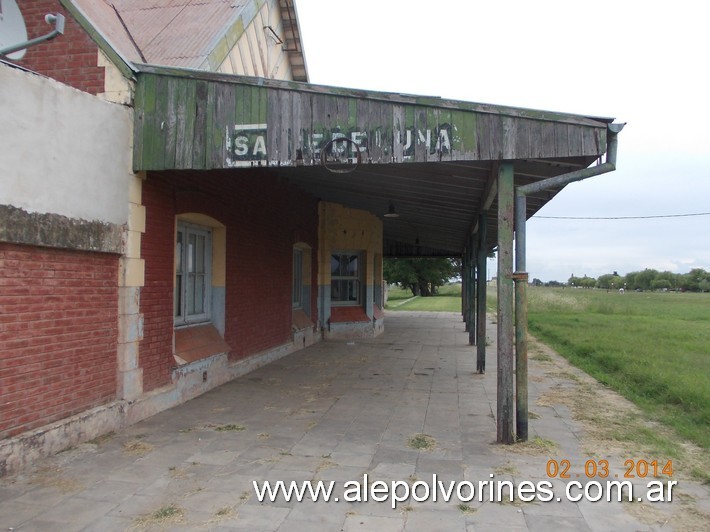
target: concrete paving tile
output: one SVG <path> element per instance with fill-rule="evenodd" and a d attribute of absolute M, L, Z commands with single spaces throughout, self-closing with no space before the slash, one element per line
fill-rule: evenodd
<path fill-rule="evenodd" d="M 348 466 L 368 468 L 370 465 L 374 456 L 374 453 L 367 453 L 347 452 L 335 451 L 330 454 L 331 461 L 343 466 Z"/>
<path fill-rule="evenodd" d="M 576 532 L 590 531 L 591 529 L 582 517 L 555 516 L 549 515 L 526 515 L 525 518 L 529 532 L 548 532 L 551 530 L 573 530 Z"/>
<path fill-rule="evenodd" d="M 81 529 L 82 532 L 94 532 L 98 531 L 105 532 L 125 532 L 131 530 L 135 524 L 133 520 L 125 518 L 120 518 L 108 516 L 102 516 L 102 517 L 82 528 Z M 61 529 L 54 528 L 54 532 Z"/>
<path fill-rule="evenodd" d="M 407 532 L 465 532 L 466 528 L 465 518 L 461 512 L 450 511 L 439 511 L 435 510 L 419 511 L 415 508 L 414 510 L 406 512 L 405 517 L 405 525 L 404 530 Z"/>
<path fill-rule="evenodd" d="M 352 481 L 362 482 L 363 478 L 363 475 L 367 473 L 369 469 L 366 467 L 337 465 L 329 465 L 319 470 L 315 478 L 325 481 L 335 481 L 341 483 Z"/>
<path fill-rule="evenodd" d="M 598 531 L 613 530 L 617 531 L 630 532 L 634 531 L 647 530 L 649 527 L 640 522 L 625 511 L 624 504 L 614 503 L 595 503 L 587 501 L 581 501 L 577 504 L 581 515 L 591 530 Z M 600 505 L 604 505 L 604 511 L 600 511 Z"/>
<path fill-rule="evenodd" d="M 42 513 L 37 516 L 37 521 L 50 521 L 64 524 L 75 525 L 81 529 L 87 523 L 98 519 L 117 507 L 118 502 L 109 502 L 95 501 L 77 497 L 73 497 Z"/>
<path fill-rule="evenodd" d="M 394 480 L 406 480 L 413 476 L 415 472 L 415 464 L 412 462 L 379 462 L 370 472 L 369 477 L 370 481 L 381 480 L 389 481 Z"/>
<path fill-rule="evenodd" d="M 385 464 L 394 463 L 408 463 L 415 464 L 419 454 L 419 451 L 411 450 L 406 450 L 402 448 L 380 447 L 375 453 L 372 460 L 372 465 L 375 467 L 381 463 Z"/>
<path fill-rule="evenodd" d="M 322 521 L 311 521 L 292 519 L 289 516 L 281 525 L 278 529 L 278 532 L 301 532 L 313 530 L 320 530 L 324 531 L 333 530 L 341 530 L 341 526 L 336 524 L 329 523 L 324 520 Z M 342 520 L 344 522 L 344 515 Z"/>
<path fill-rule="evenodd" d="M 236 518 L 228 522 L 222 524 L 238 530 L 261 531 L 275 531 L 281 526 L 291 510 L 287 508 L 283 508 L 272 506 L 254 506 L 246 505 L 238 507 Z"/>
<path fill-rule="evenodd" d="M 235 508 L 242 503 L 239 493 L 227 492 L 220 492 L 205 489 L 193 493 L 181 499 L 180 506 L 189 512 L 200 512 L 215 515 L 220 509 L 231 508 Z"/>
<path fill-rule="evenodd" d="M 240 453 L 226 450 L 218 450 L 209 452 L 207 451 L 199 452 L 188 457 L 187 462 L 212 465 L 225 465 L 235 460 Z"/>
<path fill-rule="evenodd" d="M 21 495 L 13 500 L 18 503 L 31 505 L 41 509 L 46 509 L 54 506 L 64 501 L 72 495 L 78 493 L 83 486 L 76 485 L 71 485 L 69 490 L 60 489 L 59 486 L 43 487 L 38 487 Z M 72 489 L 77 487 L 80 489 Z"/>
<path fill-rule="evenodd" d="M 225 471 L 224 473 L 216 474 L 204 483 L 204 488 L 207 490 L 227 492 L 239 496 L 245 493 L 253 495 L 253 489 L 252 480 L 258 480 L 264 477 L 259 477 L 248 474 L 238 474 L 232 471 Z"/>
<path fill-rule="evenodd" d="M 84 529 L 84 525 L 73 523 L 62 523 L 50 520 L 42 520 L 36 519 L 29 522 L 16 530 L 30 530 L 34 532 L 55 532 L 59 530 L 70 532 L 78 532 Z M 16 529 L 8 529 L 12 531 Z"/>
<path fill-rule="evenodd" d="M 279 455 L 278 466 L 275 466 L 276 469 L 300 471 L 303 470 L 314 471 L 324 460 L 323 456 L 328 456 L 329 452 L 323 455 L 302 455 L 287 453 L 289 454 Z"/>
<path fill-rule="evenodd" d="M 342 439 L 334 439 L 327 441 L 312 439 L 310 439 L 306 442 L 300 442 L 295 444 L 290 450 L 294 455 L 307 455 L 320 456 L 330 454 L 335 450 Z"/>
<path fill-rule="evenodd" d="M 516 528 L 527 529 L 527 525 L 522 510 L 512 505 L 504 505 L 496 503 L 487 502 L 477 507 L 476 511 L 467 517 L 467 521 L 484 529 L 487 527 L 494 527 L 498 530 L 507 530 L 511 528 Z"/>
<path fill-rule="evenodd" d="M 186 522 L 169 527 L 173 530 L 428 530 L 477 530 L 590 529 L 651 530 L 626 513 L 622 504 L 577 503 L 498 504 L 473 501 L 466 504 L 475 512 L 463 512 L 455 495 L 449 500 L 406 501 L 393 510 L 390 502 L 345 502 L 345 481 L 377 480 L 433 483 L 434 473 L 440 481 L 487 481 L 491 479 L 545 480 L 546 456 L 521 455 L 496 444 L 495 413 L 496 389 L 495 325 L 490 325 L 487 336 L 491 338 L 485 375 L 474 374 L 474 363 L 460 316 L 443 313 L 417 313 L 392 316 L 382 337 L 354 342 L 322 342 L 124 430 L 100 445 L 85 444 L 37 465 L 57 473 L 70 489 L 62 492 L 61 485 L 32 484 L 34 472 L 26 472 L 0 485 L 0 526 L 42 529 L 124 530 L 135 525 L 135 518 L 150 513 L 167 504 L 179 504 L 186 512 Z M 583 463 L 588 458 L 580 443 L 581 427 L 566 408 L 532 406 L 541 417 L 530 422 L 531 434 L 559 443 L 558 456 Z M 335 482 L 332 495 L 342 498 L 338 503 L 279 501 L 267 504 L 258 503 L 252 482 L 266 480 L 303 481 L 315 478 Z M 554 369 L 532 363 L 529 371 L 544 380 L 530 383 L 530 402 L 557 385 L 576 386 L 549 375 Z M 430 433 L 438 442 L 433 452 L 408 448 L 409 438 L 418 433 Z M 152 447 L 146 456 L 130 455 L 124 445 L 136 440 Z M 690 494 L 703 504 L 710 500 L 706 487 L 689 482 Z M 239 423 L 246 427 L 244 431 L 218 432 L 214 427 Z M 564 482 L 553 481 L 555 493 L 564 496 Z M 217 510 L 233 507 L 235 514 L 216 516 Z"/>
<path fill-rule="evenodd" d="M 458 481 L 463 480 L 464 470 L 464 463 L 460 460 L 444 460 L 422 455 L 418 459 L 415 470 L 415 476 L 420 479 L 431 479 L 435 473 L 439 480 L 454 480 Z"/>
<path fill-rule="evenodd" d="M 118 503 L 133 495 L 143 487 L 142 483 L 138 482 L 132 482 L 108 480 L 104 480 L 94 484 L 87 489 L 77 494 L 82 498 L 95 501 L 110 502 Z"/>
<path fill-rule="evenodd" d="M 22 524 L 34 518 L 38 515 L 48 510 L 49 506 L 40 505 L 41 500 L 38 500 L 37 503 L 25 502 L 21 502 L 16 499 L 13 499 L 0 502 L 0 529 L 6 530 L 19 529 Z"/>
<path fill-rule="evenodd" d="M 326 530 L 339 530 L 343 524 L 348 513 L 353 511 L 353 505 L 342 501 L 329 503 L 319 502 L 304 501 L 293 506 L 292 510 L 288 515 L 287 521 L 306 522 L 311 526 L 302 530 L 309 530 L 316 525 L 322 527 Z"/>
<path fill-rule="evenodd" d="M 130 482 L 140 477 L 145 482 L 151 482 L 165 474 L 168 468 L 164 464 L 148 466 L 144 464 L 139 465 L 133 464 L 124 468 L 114 468 L 109 471 L 105 478 L 110 480 Z"/>
<path fill-rule="evenodd" d="M 169 496 L 166 496 L 164 492 L 159 495 L 152 496 L 136 495 L 116 505 L 111 509 L 105 513 L 112 517 L 123 518 L 132 520 L 141 516 L 150 514 L 164 506 L 174 503 Z"/>
<path fill-rule="evenodd" d="M 405 522 L 404 517 L 400 515 L 395 517 L 388 517 L 365 515 L 356 514 L 347 516 L 342 528 L 342 532 L 359 532 L 376 530 L 379 532 L 399 532 L 403 530 Z"/>

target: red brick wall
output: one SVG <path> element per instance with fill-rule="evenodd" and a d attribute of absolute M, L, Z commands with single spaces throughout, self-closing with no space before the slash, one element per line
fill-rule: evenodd
<path fill-rule="evenodd" d="M 49 249 L 0 243 L 0 384 L 0 439 L 39 427 L 115 399 L 117 362 L 118 257 L 114 255 Z"/>
<path fill-rule="evenodd" d="M 170 368 L 174 363 L 172 352 L 174 221 L 177 214 L 191 212 L 205 213 L 227 226 L 225 339 L 233 349 L 231 358 L 242 358 L 291 341 L 291 282 L 293 245 L 298 241 L 305 242 L 313 248 L 312 269 L 311 320 L 317 321 L 317 234 L 318 220 L 317 201 L 294 187 L 280 183 L 273 177 L 262 175 L 236 177 L 233 171 L 200 172 L 198 179 L 183 173 L 151 172 L 143 188 L 143 202 L 146 207 L 146 231 L 142 239 L 142 255 L 146 261 L 146 282 L 141 294 L 141 310 L 144 314 L 144 337 L 140 347 L 140 358 L 144 373 L 144 391 L 169 382 Z"/>
<path fill-rule="evenodd" d="M 16 63 L 24 67 L 60 81 L 78 89 L 93 94 L 104 92 L 105 68 L 97 66 L 98 47 L 88 35 L 60 4 L 58 0 L 18 0 L 18 5 L 24 17 L 29 40 L 49 33 L 55 26 L 46 24 L 44 18 L 47 13 L 62 13 L 66 19 L 64 34 L 28 49 L 24 58 Z"/>
<path fill-rule="evenodd" d="M 173 334 L 173 292 L 175 220 L 174 200 L 172 190 L 163 187 L 149 178 L 144 184 L 142 197 L 146 212 L 146 231 L 141 240 L 141 255 L 145 260 L 145 283 L 140 295 L 140 309 L 144 316 L 144 335 L 139 347 L 139 361 L 143 371 L 143 387 L 145 392 L 170 382 L 170 370 L 175 364 L 172 354 Z"/>

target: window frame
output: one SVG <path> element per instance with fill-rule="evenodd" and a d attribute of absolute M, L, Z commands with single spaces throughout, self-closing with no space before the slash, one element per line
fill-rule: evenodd
<path fill-rule="evenodd" d="M 173 317 L 174 327 L 180 327 L 210 322 L 211 316 L 212 282 L 212 228 L 179 220 L 178 219 L 174 244 L 174 269 Z M 206 237 L 202 252 L 204 268 L 204 272 L 187 272 L 185 267 L 188 263 L 189 239 L 191 235 Z M 201 275 L 204 284 L 203 288 L 202 305 L 203 312 L 187 314 L 188 291 L 190 286 L 189 277 L 190 273 L 194 273 L 196 277 Z M 180 250 L 180 257 L 178 257 L 178 242 L 182 235 L 182 246 Z M 177 298 L 179 293 L 179 309 Z"/>
<path fill-rule="evenodd" d="M 331 289 L 330 300 L 331 306 L 362 306 L 363 302 L 364 252 L 361 250 L 332 250 L 330 254 L 331 256 Z M 344 256 L 357 256 L 358 263 L 356 275 L 333 275 L 332 270 L 332 261 L 335 256 L 341 257 Z M 357 287 L 355 291 L 357 298 L 355 301 L 351 300 L 337 300 L 333 299 L 334 296 L 333 283 L 339 281 L 351 282 L 353 281 L 357 283 Z"/>
<path fill-rule="evenodd" d="M 292 310 L 299 310 L 303 309 L 303 289 L 304 285 L 303 280 L 304 254 L 304 250 L 299 247 L 293 247 L 292 284 Z"/>

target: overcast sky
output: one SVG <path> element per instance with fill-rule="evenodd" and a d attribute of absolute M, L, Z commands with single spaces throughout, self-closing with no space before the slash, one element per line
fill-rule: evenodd
<path fill-rule="evenodd" d="M 682 273 L 698 266 L 710 271 L 710 216 L 629 220 L 572 220 L 544 219 L 537 216 L 577 216 L 600 217 L 671 215 L 710 212 L 710 85 L 708 69 L 710 46 L 706 2 L 688 0 L 635 2 L 614 0 L 579 1 L 377 0 L 338 3 L 321 0 L 296 0 L 311 83 L 444 97 L 453 99 L 609 117 L 628 124 L 620 135 L 617 171 L 569 185 L 528 222 L 528 269 L 532 278 L 566 281 L 571 275 L 596 277 L 615 270 L 622 274 L 648 267 Z"/>

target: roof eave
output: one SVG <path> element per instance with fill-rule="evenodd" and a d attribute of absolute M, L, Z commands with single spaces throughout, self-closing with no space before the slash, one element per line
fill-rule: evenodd
<path fill-rule="evenodd" d="M 446 99 L 434 96 L 424 96 L 321 85 L 295 81 L 281 80 L 216 72 L 179 67 L 173 67 L 140 63 L 131 63 L 137 74 L 142 73 L 226 83 L 230 83 L 304 92 L 309 92 L 384 101 L 390 103 L 416 104 L 422 106 L 432 106 L 446 108 L 468 110 L 482 113 L 569 123 L 581 125 L 597 126 L 601 123 L 608 124 L 613 122 L 616 118 L 606 117 L 594 117 L 585 115 L 502 105 Z"/>
<path fill-rule="evenodd" d="M 89 18 L 80 7 L 71 0 L 59 0 L 60 4 L 67 10 L 82 28 L 120 71 L 125 78 L 134 80 L 137 70 L 132 62 L 125 58 L 103 33 Z"/>

